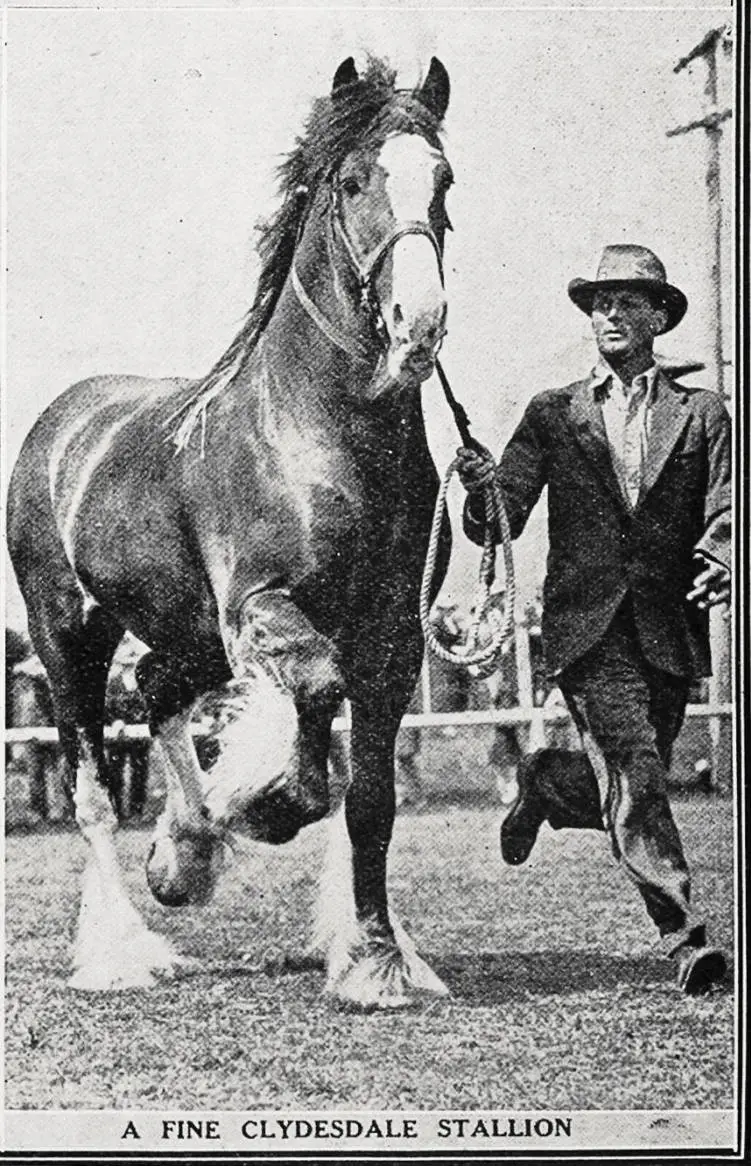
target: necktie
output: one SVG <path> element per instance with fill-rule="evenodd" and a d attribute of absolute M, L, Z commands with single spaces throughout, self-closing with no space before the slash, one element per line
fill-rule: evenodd
<path fill-rule="evenodd" d="M 646 444 L 646 399 L 648 388 L 646 381 L 642 379 L 635 384 L 626 402 L 624 422 L 622 451 L 624 484 L 628 499 L 632 507 L 636 507 L 641 483 L 643 462 Z"/>

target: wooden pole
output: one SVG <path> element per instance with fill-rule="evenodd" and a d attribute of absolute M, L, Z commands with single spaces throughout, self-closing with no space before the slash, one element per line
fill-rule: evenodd
<path fill-rule="evenodd" d="M 706 180 L 710 233 L 710 292 L 714 326 L 713 339 L 713 367 L 716 391 L 725 399 L 725 376 L 722 279 L 723 267 L 723 238 L 720 155 L 722 132 L 721 122 L 717 121 L 705 127 L 707 147 L 707 167 Z M 731 699 L 731 623 L 725 612 L 715 609 L 710 614 L 710 633 L 713 673 L 709 680 L 709 704 L 725 703 Z M 709 722 L 713 784 L 720 790 L 728 791 L 732 783 L 732 727 L 725 719 L 711 718 Z M 717 63 L 718 38 L 715 38 L 706 53 L 707 70 L 705 96 L 709 114 L 717 110 L 718 92 Z"/>
<path fill-rule="evenodd" d="M 674 72 L 679 72 L 692 61 L 700 57 L 704 59 L 707 69 L 704 89 L 705 113 L 702 118 L 668 132 L 669 137 L 699 129 L 705 130 L 707 147 L 706 183 L 708 214 L 708 293 L 712 355 L 711 364 L 716 392 L 725 400 L 725 376 L 722 275 L 723 238 L 720 155 L 723 122 L 731 116 L 731 110 L 718 110 L 718 48 L 725 29 L 715 29 L 708 33 L 698 45 L 676 65 Z M 714 705 L 726 704 L 731 698 L 731 624 L 724 612 L 714 609 L 710 615 L 710 634 L 713 670 L 709 683 L 709 704 Z M 711 717 L 709 721 L 713 783 L 718 788 L 727 791 L 732 781 L 732 727 L 725 718 Z"/>
<path fill-rule="evenodd" d="M 713 363 L 716 391 L 724 398 L 724 347 L 722 279 L 722 210 L 720 177 L 720 143 L 722 136 L 722 127 L 720 121 L 709 122 L 705 127 L 707 146 L 707 164 L 706 183 L 710 223 L 710 287 L 714 326 L 713 333 Z M 707 54 L 707 76 L 705 91 L 708 113 L 716 112 L 718 96 L 717 73 L 717 39 Z"/>

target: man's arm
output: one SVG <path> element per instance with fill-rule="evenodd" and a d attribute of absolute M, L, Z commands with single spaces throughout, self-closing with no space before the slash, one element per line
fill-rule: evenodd
<path fill-rule="evenodd" d="M 527 520 L 547 481 L 548 461 L 539 398 L 534 398 L 529 404 L 522 419 L 503 452 L 496 471 L 497 479 L 504 501 L 512 537 L 517 538 L 523 530 Z M 484 542 L 485 522 L 485 509 L 482 485 L 488 478 L 488 473 L 483 471 L 483 455 L 476 455 L 474 459 L 460 452 L 459 476 L 469 490 L 464 509 L 464 531 L 472 541 L 480 545 Z M 500 531 L 495 531 L 495 540 L 500 541 Z"/>
<path fill-rule="evenodd" d="M 688 598 L 704 608 L 728 601 L 730 593 L 731 540 L 731 471 L 730 420 L 724 405 L 717 400 L 706 417 L 706 430 L 708 453 L 708 477 L 705 497 L 704 518 L 705 530 L 695 548 L 697 575 Z"/>

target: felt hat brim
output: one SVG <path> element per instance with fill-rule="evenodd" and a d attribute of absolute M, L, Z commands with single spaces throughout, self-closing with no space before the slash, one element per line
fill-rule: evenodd
<path fill-rule="evenodd" d="M 630 288 L 646 292 L 657 306 L 665 309 L 668 319 L 660 334 L 664 334 L 676 327 L 685 314 L 688 304 L 686 296 L 676 287 L 660 280 L 640 279 L 620 279 L 592 281 L 576 278 L 568 284 L 568 296 L 586 315 L 591 315 L 594 296 L 599 291 Z"/>

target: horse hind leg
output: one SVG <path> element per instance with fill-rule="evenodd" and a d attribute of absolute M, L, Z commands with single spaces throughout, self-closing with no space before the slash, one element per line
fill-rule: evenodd
<path fill-rule="evenodd" d="M 103 723 L 107 676 L 113 655 L 123 630 L 98 607 L 85 613 L 81 595 L 71 588 L 55 596 L 54 621 L 45 619 L 39 608 L 30 612 L 31 631 L 50 679 L 54 707 L 79 829 L 87 843 L 87 857 L 73 958 L 72 988 L 93 991 L 149 986 L 157 973 L 170 970 L 178 960 L 167 940 L 151 932 L 131 901 L 121 874 L 114 841 L 117 819 L 107 788 L 103 747 Z"/>

